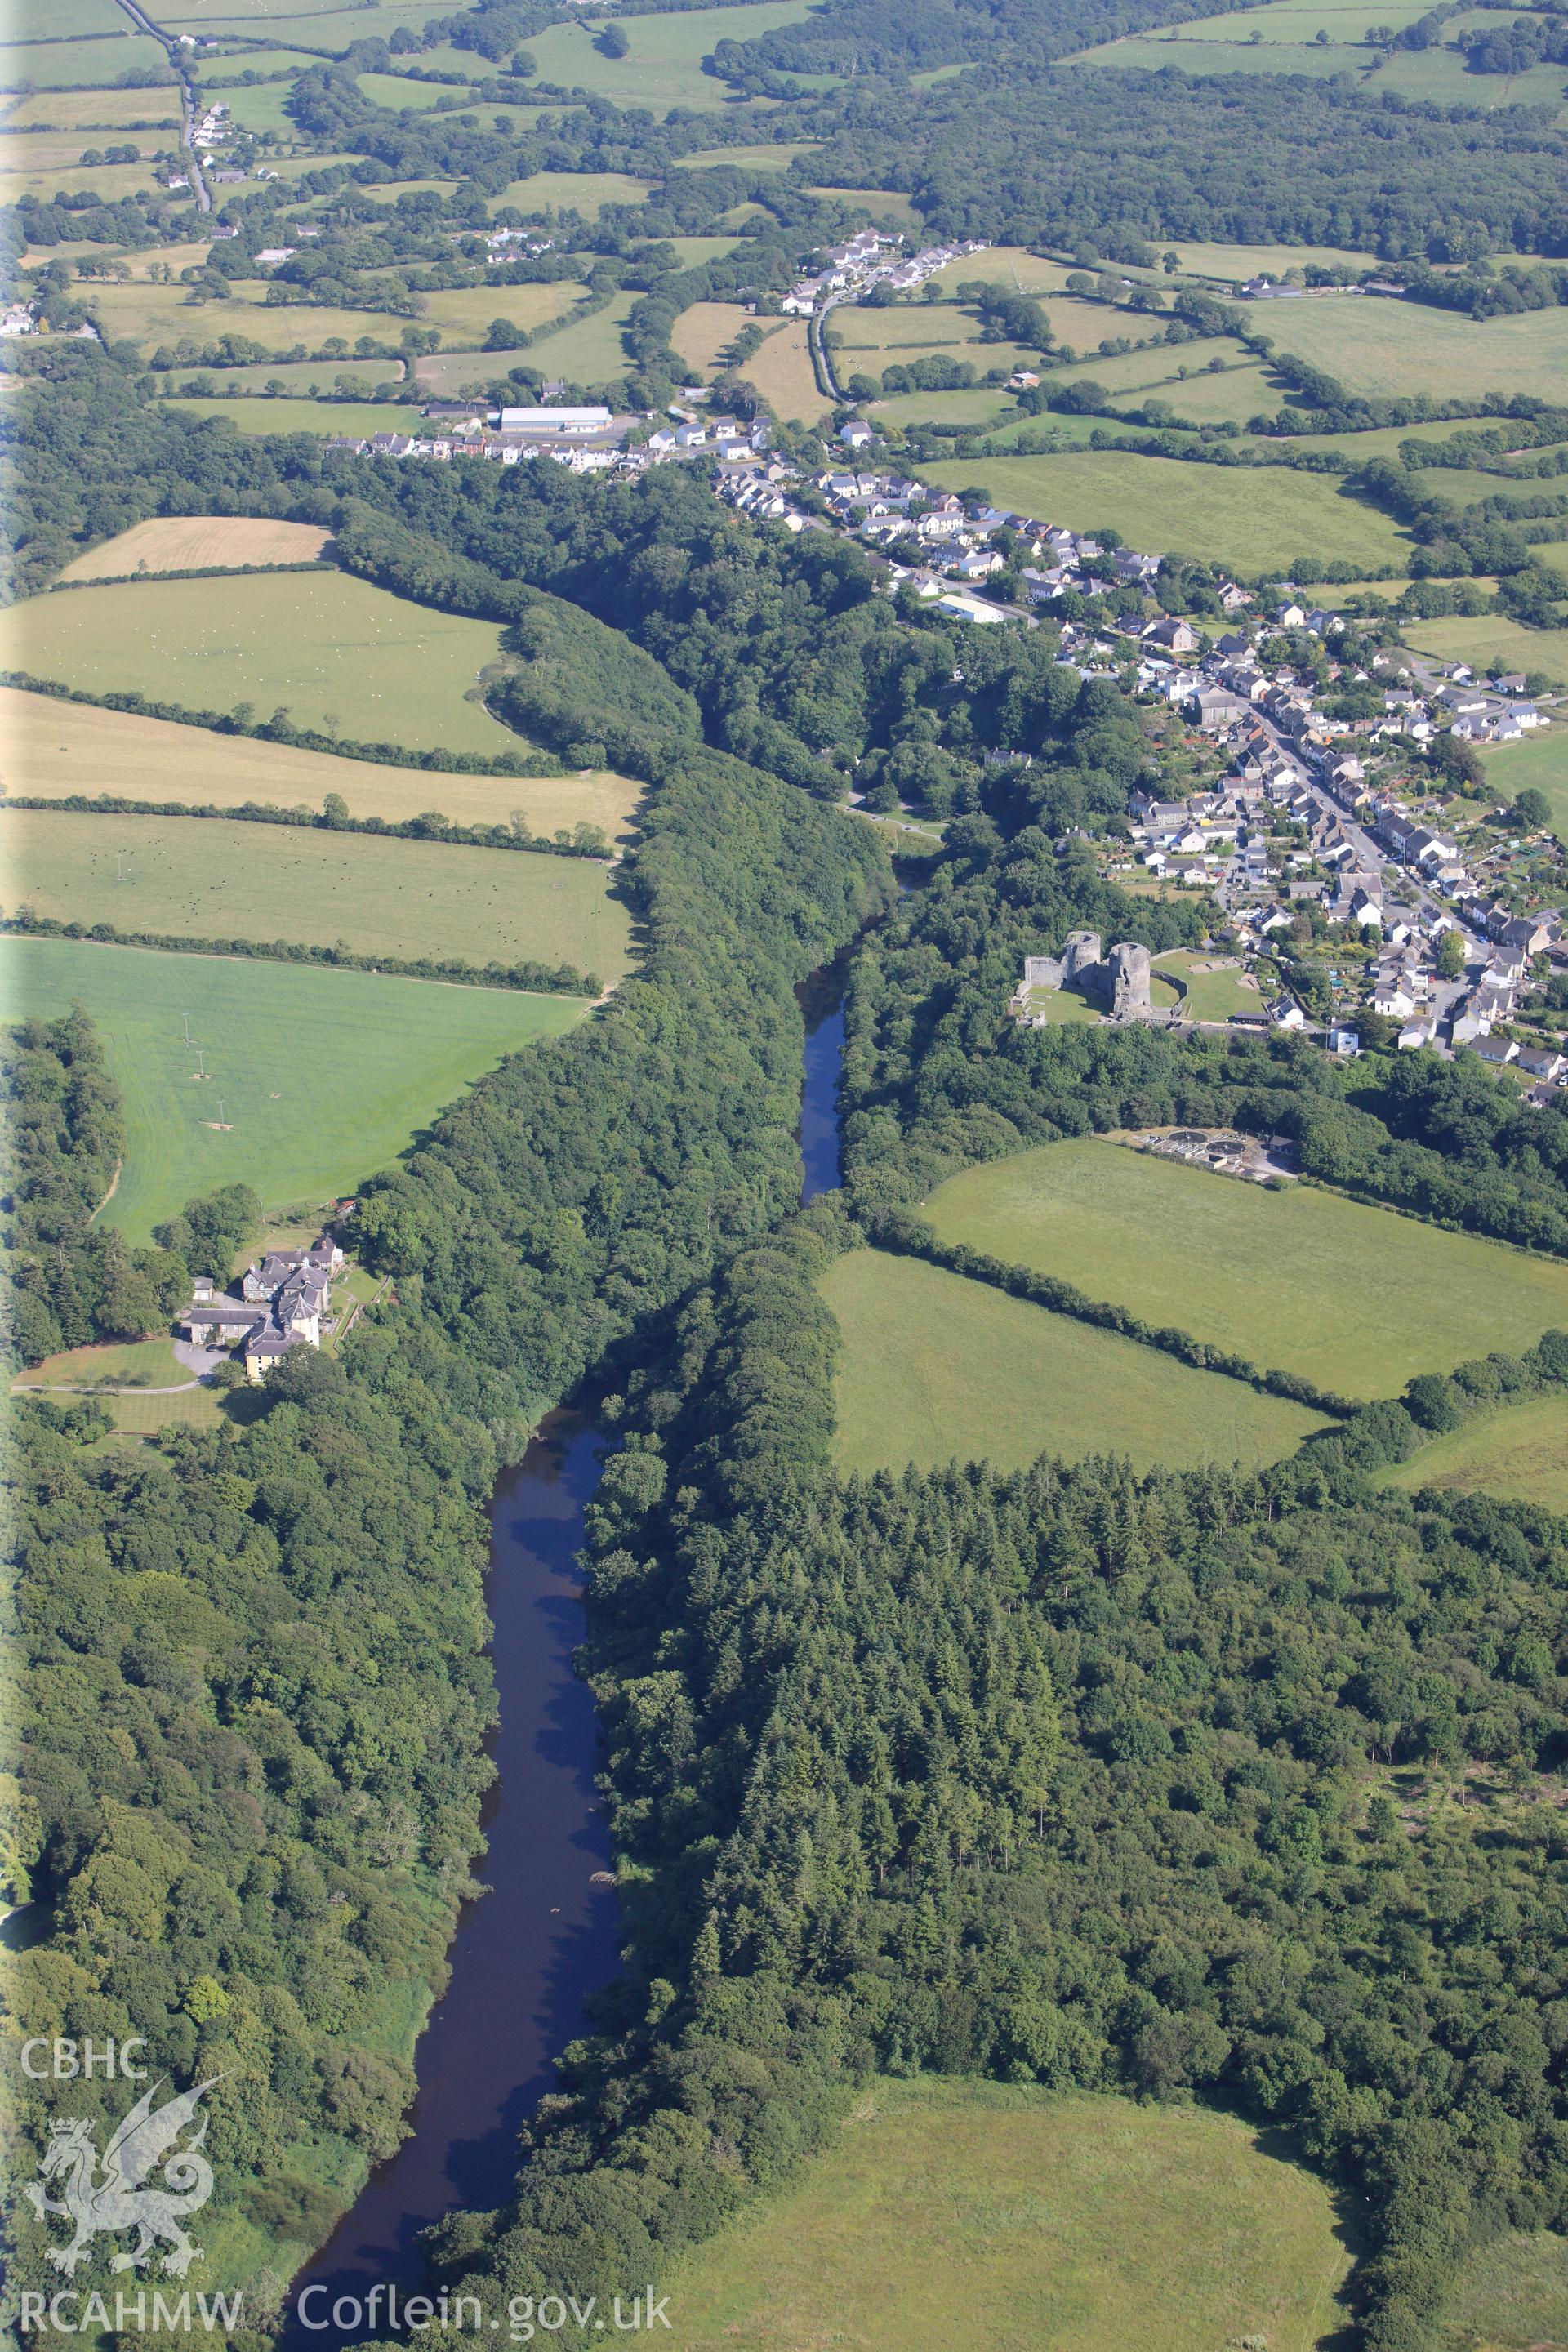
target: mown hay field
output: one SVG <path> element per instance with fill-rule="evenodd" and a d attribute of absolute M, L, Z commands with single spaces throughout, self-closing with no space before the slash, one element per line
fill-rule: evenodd
<path fill-rule="evenodd" d="M 73 561 L 59 576 L 66 582 L 121 579 L 143 572 L 150 574 L 216 568 L 292 564 L 318 561 L 330 543 L 330 533 L 323 528 L 267 518 L 221 517 L 155 518 L 134 526 Z"/>
<path fill-rule="evenodd" d="M 584 1001 L 236 960 L 40 940 L 0 938 L 0 994 L 10 1020 L 58 1014 L 80 999 L 95 1024 L 125 1106 L 126 1163 L 102 1220 L 139 1243 L 190 1198 L 232 1181 L 251 1183 L 268 1209 L 341 1196 L 395 1159 L 443 1108 L 509 1054 L 572 1027 L 584 1015 Z M 184 1036 L 186 1013 L 211 1079 L 193 1080 L 195 1060 Z M 216 1127 L 220 1095 L 227 1133 Z"/>
<path fill-rule="evenodd" d="M 1294 565 L 1303 556 L 1334 557 L 1374 567 L 1404 560 L 1408 542 L 1392 520 L 1339 490 L 1330 479 L 1278 467 L 1248 469 L 1114 451 L 1068 451 L 1047 457 L 973 460 L 920 468 L 924 478 L 942 488 L 960 488 L 982 481 L 998 502 L 1076 530 L 1114 527 L 1127 544 L 1148 551 L 1184 553 L 1247 572 Z"/>
<path fill-rule="evenodd" d="M 1050 2352 L 1101 2352 L 1142 2345 L 1168 2352 L 1206 2352 L 1248 2340 L 1305 2352 L 1336 2334 L 1349 2257 L 1322 2182 L 1268 2152 L 1245 2124 L 1221 2114 L 1015 2086 L 931 2078 L 871 2084 L 834 2143 L 780 2191 L 684 2260 L 668 2280 L 678 2352 L 788 2352 L 840 2343 L 862 2352 L 906 2352 L 916 2344 L 968 2352 L 1026 2345 Z"/>
<path fill-rule="evenodd" d="M 1024 1466 L 1044 1453 L 1072 1460 L 1103 1453 L 1127 1456 L 1138 1469 L 1238 1461 L 1251 1469 L 1291 1453 L 1322 1419 L 1218 1374 L 1191 1369 L 1170 1357 L 915 1259 L 868 1249 L 849 1252 L 831 1266 L 820 1287 L 841 1328 L 842 1347 L 836 1385 L 835 1462 L 844 1473 L 934 1467 L 951 1461 L 986 1459 L 1004 1471 Z"/>
<path fill-rule="evenodd" d="M 622 330 L 641 296 L 630 289 L 616 295 L 606 308 L 537 338 L 527 362 L 551 377 L 586 385 L 606 383 L 624 376 L 631 364 L 622 337 Z"/>
<path fill-rule="evenodd" d="M 768 335 L 761 347 L 737 373 L 764 398 L 783 421 L 813 425 L 831 413 L 833 404 L 817 390 L 808 346 L 805 321 L 793 319 Z"/>
<path fill-rule="evenodd" d="M 327 794 L 339 794 L 352 817 L 405 821 L 435 809 L 459 825 L 506 824 L 521 811 L 529 832 L 548 836 L 583 822 L 597 825 L 613 840 L 629 832 L 642 788 L 637 782 L 603 770 L 525 778 L 433 772 L 357 761 L 0 687 L 0 784 L 11 796 L 61 799 L 79 794 L 235 807 L 249 803 L 320 814 Z"/>
<path fill-rule="evenodd" d="M 436 612 L 331 568 L 317 572 L 237 576 L 222 582 L 173 579 L 88 586 L 33 598 L 9 610 L 0 635 L 5 667 L 95 692 L 139 690 L 149 698 L 205 711 L 227 711 L 247 701 L 260 719 L 286 706 L 294 723 L 374 743 L 495 753 L 516 749 L 520 739 L 466 697 L 478 687 L 479 670 L 500 657 L 501 632 L 495 625 Z"/>
<path fill-rule="evenodd" d="M 621 903 L 606 896 L 607 867 L 600 861 L 221 819 L 124 816 L 68 811 L 11 809 L 0 814 L 0 835 L 10 904 L 26 904 L 42 917 L 186 939 L 283 941 L 405 959 L 458 957 L 478 965 L 528 960 L 616 980 L 629 964 L 629 918 Z"/>
<path fill-rule="evenodd" d="M 738 333 L 752 320 L 741 303 L 700 300 L 679 315 L 671 334 L 671 345 L 685 363 L 700 376 L 707 376 L 716 369 Z"/>
<path fill-rule="evenodd" d="M 1287 1370 L 1348 1396 L 1393 1395 L 1418 1372 L 1447 1370 L 1468 1358 L 1531 1347 L 1547 1328 L 1568 1328 L 1568 1265 L 1348 1200 L 1317 1186 L 1293 1185 L 1276 1192 L 1098 1139 L 1039 1148 L 966 1171 L 936 1190 L 922 1209 L 939 1236 L 1066 1279 L 1091 1297 L 1124 1305 L 1151 1325 L 1177 1327 L 1266 1368 Z"/>

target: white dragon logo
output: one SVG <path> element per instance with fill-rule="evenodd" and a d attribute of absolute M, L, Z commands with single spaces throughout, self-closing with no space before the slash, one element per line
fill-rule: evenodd
<path fill-rule="evenodd" d="M 88 2119 L 81 2117 L 52 2123 L 48 2146 L 37 2167 L 46 2182 L 66 2175 L 63 2201 L 52 2201 L 36 2181 L 25 2192 L 40 2220 L 48 2213 L 65 2216 L 74 2223 L 75 2235 L 69 2246 L 48 2248 L 50 2261 L 68 2276 L 74 2274 L 97 2235 L 135 2229 L 141 2233 L 135 2249 L 114 2254 L 109 2267 L 115 2272 L 146 2266 L 158 2240 L 166 2242 L 170 2250 L 162 2259 L 163 2272 L 182 2277 L 192 2263 L 205 2258 L 181 2227 L 183 2217 L 201 2210 L 212 2193 L 215 2175 L 201 2151 L 209 2118 L 204 2113 L 199 2130 L 183 2149 L 174 2145 L 195 2117 L 199 2099 L 221 2077 L 213 2077 L 153 2109 L 153 2103 L 166 2076 L 149 2089 L 124 2117 L 103 2153 L 101 2179 L 93 2179 L 100 2161 Z M 147 2176 L 161 2165 L 166 2188 L 143 2187 Z"/>

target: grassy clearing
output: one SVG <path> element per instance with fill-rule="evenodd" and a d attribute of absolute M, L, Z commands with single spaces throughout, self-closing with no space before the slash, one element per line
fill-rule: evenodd
<path fill-rule="evenodd" d="M 1568 1328 L 1568 1265 L 1431 1226 L 1309 1186 L 1273 1192 L 1098 1139 L 1028 1150 L 961 1173 L 932 1193 L 923 1210 L 940 1236 L 1067 1278 L 1091 1297 L 1125 1304 L 1154 1326 L 1173 1325 L 1263 1364 L 1300 1373 L 1340 1392 L 1366 1398 L 1394 1393 L 1418 1371 L 1442 1370 L 1489 1350 L 1528 1348 L 1550 1327 Z"/>
<path fill-rule="evenodd" d="M 395 111 L 427 111 L 445 101 L 464 95 L 450 85 L 427 83 L 395 74 L 367 72 L 354 77 L 360 90 L 375 106 Z M 479 62 L 477 58 L 470 61 L 470 71 Z"/>
<path fill-rule="evenodd" d="M 1274 414 L 1279 395 L 1263 364 L 1243 364 L 1226 367 L 1223 372 L 1195 373 L 1149 388 L 1148 395 L 1165 400 L 1176 415 L 1200 425 L 1233 421 L 1240 425 L 1261 414 Z"/>
<path fill-rule="evenodd" d="M 1173 68 L 1194 77 L 1243 74 L 1285 74 L 1328 78 L 1343 73 L 1357 62 L 1371 64 L 1369 52 L 1348 53 L 1344 47 L 1305 43 L 1291 47 L 1213 40 L 1194 41 L 1172 33 L 1129 37 L 1070 61 L 1076 65 L 1152 72 Z M 1237 18 L 1220 20 L 1233 25 Z"/>
<path fill-rule="evenodd" d="M 679 159 L 679 168 L 700 168 L 729 165 L 746 170 L 784 170 L 796 155 L 816 152 L 824 142 L 810 140 L 773 144 L 754 144 L 721 147 L 695 152 Z"/>
<path fill-rule="evenodd" d="M 641 785 L 610 772 L 590 771 L 551 778 L 512 778 L 426 772 L 352 760 L 0 688 L 0 785 L 12 795 L 61 798 L 80 793 L 236 807 L 248 802 L 319 813 L 328 793 L 339 793 L 353 817 L 379 816 L 399 823 L 435 807 L 458 824 L 507 823 L 515 810 L 524 813 L 529 832 L 548 835 L 586 821 L 616 839 L 630 832 Z"/>
<path fill-rule="evenodd" d="M 950 293 L 960 281 L 974 279 L 1003 284 L 1010 289 L 1038 295 L 1062 292 L 1072 265 L 1039 257 L 1023 247 L 997 246 L 976 254 L 964 256 L 935 273 L 933 281 Z"/>
<path fill-rule="evenodd" d="M 1568 833 L 1568 718 L 1560 718 L 1548 730 L 1538 730 L 1517 744 L 1494 747 L 1482 754 L 1488 780 L 1504 800 L 1511 800 L 1529 786 L 1542 791 L 1552 803 L 1553 828 L 1561 836 Z"/>
<path fill-rule="evenodd" d="M 1504 106 L 1534 105 L 1550 108 L 1561 123 L 1568 114 L 1563 103 L 1564 79 L 1563 67 L 1542 64 L 1516 75 L 1471 74 L 1455 47 L 1444 46 L 1419 52 L 1394 52 L 1379 68 L 1371 85 L 1376 91 L 1392 90 L 1411 100 L 1487 110 Z M 1450 31 L 1459 29 L 1450 19 Z"/>
<path fill-rule="evenodd" d="M 238 432 L 250 436 L 304 432 L 321 436 L 367 437 L 381 432 L 416 434 L 426 428 L 418 409 L 388 404 L 238 396 L 210 399 L 177 396 L 168 398 L 166 404 L 208 419 L 227 421 Z M 319 372 L 330 380 L 331 363 L 325 363 Z"/>
<path fill-rule="evenodd" d="M 1469 618 L 1409 622 L 1403 631 L 1410 646 L 1438 659 L 1471 663 L 1479 673 L 1497 669 L 1504 674 L 1539 670 L 1558 684 L 1568 683 L 1568 639 L 1562 632 L 1532 630 L 1496 614 Z M 1555 722 L 1568 730 L 1568 722 Z"/>
<path fill-rule="evenodd" d="M 908 394 L 875 403 L 871 411 L 879 422 L 904 426 L 920 423 L 988 425 L 1009 417 L 1013 413 L 1010 396 L 1000 388 L 981 388 L 960 392 Z"/>
<path fill-rule="evenodd" d="M 919 2343 L 962 2352 L 1025 2345 L 1059 2352 L 1157 2344 L 1163 2352 L 1205 2352 L 1255 2335 L 1280 2352 L 1310 2352 L 1343 2317 L 1336 2298 L 1349 2265 L 1325 2188 L 1230 2116 L 1015 2086 L 926 2078 L 874 2084 L 833 2146 L 783 2192 L 687 2259 L 671 2278 L 672 2343 L 686 2352 L 788 2352 L 841 2344 L 863 2352 L 900 2352 Z"/>
<path fill-rule="evenodd" d="M 1553 309 L 1480 322 L 1412 301 L 1385 298 L 1346 298 L 1293 302 L 1283 311 L 1270 305 L 1265 328 L 1279 347 L 1337 377 L 1352 393 L 1406 396 L 1426 392 L 1439 397 L 1526 394 L 1552 399 L 1559 395 L 1568 362 L 1568 313 Z"/>
<path fill-rule="evenodd" d="M 571 964 L 612 982 L 629 962 L 629 919 L 622 904 L 606 897 L 606 866 L 593 861 L 215 819 L 163 818 L 17 809 L 1 817 L 9 902 L 27 904 L 42 916 L 184 937 L 287 941 L 411 959 L 455 954 L 476 963 L 524 960 Z"/>
<path fill-rule="evenodd" d="M 818 392 L 812 365 L 805 320 L 791 320 L 769 336 L 740 372 L 784 422 L 815 424 L 830 413 L 833 404 Z"/>
<path fill-rule="evenodd" d="M 1445 2306 L 1442 2325 L 1435 2339 L 1444 2352 L 1555 2352 L 1568 2338 L 1568 2238 L 1543 2231 L 1538 2233 L 1511 2233 L 1473 2252 L 1462 2264 Z"/>
<path fill-rule="evenodd" d="M 840 202 L 851 209 L 864 209 L 879 220 L 889 221 L 906 232 L 916 233 L 923 230 L 923 217 L 906 194 L 877 189 L 853 188 L 818 184 L 814 192 L 822 197 Z M 834 87 L 831 77 L 796 77 L 823 88 Z"/>
<path fill-rule="evenodd" d="M 642 107 L 666 112 L 678 106 L 710 110 L 730 100 L 729 86 L 701 70 L 701 62 L 720 40 L 746 41 L 780 26 L 799 22 L 810 13 L 808 0 L 753 0 L 750 5 L 626 19 L 630 52 L 622 58 L 608 58 L 596 47 L 594 27 L 578 24 L 559 25 L 529 38 L 527 46 L 536 60 L 540 81 L 582 88 L 626 107 Z"/>
<path fill-rule="evenodd" d="M 1292 567 L 1304 554 L 1332 555 L 1373 566 L 1402 559 L 1408 542 L 1391 520 L 1340 492 L 1331 480 L 1282 468 L 1247 470 L 1111 451 L 1071 451 L 1057 456 L 972 461 L 921 469 L 940 488 L 961 488 L 979 479 L 1003 503 L 1074 529 L 1113 526 L 1129 545 L 1159 552 L 1176 551 L 1251 572 L 1276 563 Z"/>
<path fill-rule="evenodd" d="M 509 205 L 527 214 L 542 214 L 551 210 L 579 212 L 584 219 L 595 220 L 606 205 L 637 205 L 646 200 L 653 183 L 615 172 L 584 173 L 544 171 L 509 184 L 490 204 L 491 212 Z M 402 184 L 383 192 L 390 197 L 399 193 Z"/>
<path fill-rule="evenodd" d="M 1427 1487 L 1468 1493 L 1480 1491 L 1557 1511 L 1568 1511 L 1568 1401 L 1559 1394 L 1537 1397 L 1468 1420 L 1460 1428 L 1435 1440 L 1412 1459 L 1381 1473 L 1379 1482 L 1414 1491 Z"/>
<path fill-rule="evenodd" d="M 586 385 L 608 382 L 623 376 L 630 364 L 621 333 L 632 310 L 643 297 L 630 289 L 616 294 L 605 309 L 538 339 L 528 361 L 552 377 Z"/>
<path fill-rule="evenodd" d="M 289 82 L 275 82 L 232 89 L 221 93 L 232 121 L 244 130 L 253 131 L 270 131 L 287 133 L 292 139 L 300 135 L 286 109 L 293 89 Z"/>
<path fill-rule="evenodd" d="M 1134 352 L 1100 357 L 1090 354 L 1079 363 L 1052 375 L 1051 382 L 1070 385 L 1091 380 L 1111 394 L 1123 394 L 1157 389 L 1164 393 L 1184 365 L 1194 376 L 1217 358 L 1228 366 L 1254 364 L 1245 346 L 1230 336 L 1203 338 L 1189 344 L 1173 346 L 1160 341 Z M 1086 303 L 1078 306 L 1087 313 L 1095 307 Z"/>
<path fill-rule="evenodd" d="M 153 574 L 179 571 L 301 562 L 318 560 L 330 542 L 330 533 L 322 528 L 263 518 L 160 518 L 140 523 L 75 560 L 60 575 L 64 581 L 114 579 L 142 572 Z"/>
<path fill-rule="evenodd" d="M 153 180 L 153 165 L 147 163 L 87 168 L 72 163 L 47 169 L 19 169 L 0 173 L 0 202 L 17 203 L 25 196 L 37 196 L 42 204 L 51 202 L 58 193 L 76 194 L 87 191 L 103 202 L 116 202 L 152 187 Z"/>
<path fill-rule="evenodd" d="M 1237 1460 L 1252 1468 L 1292 1452 L 1321 1418 L 1230 1381 L 914 1259 L 866 1249 L 837 1260 L 821 1286 L 844 1337 L 836 1390 L 835 1461 L 846 1473 L 938 1466 L 952 1459 L 987 1459 L 1003 1470 L 1024 1466 L 1044 1452 L 1072 1460 L 1100 1453 L 1129 1456 L 1137 1468 Z"/>
<path fill-rule="evenodd" d="M 36 940 L 0 939 L 0 992 L 9 1019 L 57 1015 L 79 998 L 96 1024 L 126 1108 L 126 1166 L 103 1219 L 138 1243 L 195 1194 L 235 1181 L 250 1182 L 268 1207 L 344 1195 L 402 1151 L 444 1107 L 507 1055 L 572 1027 L 584 1013 L 581 1001 L 293 967 Z M 194 1085 L 182 1017 L 188 1012 L 214 1081 Z M 229 1133 L 208 1127 L 221 1089 Z"/>
<path fill-rule="evenodd" d="M 501 631 L 494 625 L 435 612 L 334 570 L 211 580 L 170 580 L 87 587 L 28 600 L 5 616 L 5 663 L 38 677 L 99 691 L 133 689 L 190 708 L 225 712 L 247 700 L 262 717 L 285 705 L 298 722 L 365 741 L 500 753 L 520 740 L 467 696 L 500 648 Z"/>

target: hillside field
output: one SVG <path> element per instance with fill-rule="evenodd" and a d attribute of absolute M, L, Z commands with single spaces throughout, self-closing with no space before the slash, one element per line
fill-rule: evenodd
<path fill-rule="evenodd" d="M 918 2344 L 948 2352 L 991 2352 L 1026 2345 L 1043 2352 L 1110 2352 L 1142 2345 L 1167 2352 L 1212 2352 L 1251 2337 L 1282 2352 L 1306 2352 L 1333 2336 L 1344 2315 L 1338 2296 L 1350 2263 L 1325 2188 L 1302 2169 L 1268 2154 L 1249 2128 L 1227 2116 L 1039 2089 L 929 2077 L 872 2084 L 831 2148 L 810 2161 L 793 2184 L 685 2259 L 670 2277 L 672 2342 L 682 2352 L 789 2352 L 852 2346 L 855 2352 L 906 2352 Z"/>
<path fill-rule="evenodd" d="M 0 992 L 8 1019 L 58 1015 L 79 998 L 95 1024 L 125 1105 L 127 1161 L 103 1219 L 137 1243 L 196 1194 L 234 1181 L 252 1184 L 268 1208 L 342 1196 L 394 1159 L 440 1110 L 509 1054 L 572 1027 L 584 1015 L 583 1001 L 256 962 L 19 938 L 0 938 Z M 186 1012 L 212 1079 L 193 1083 L 193 1052 L 183 1037 Z M 220 1093 L 229 1133 L 211 1128 Z"/>
<path fill-rule="evenodd" d="M 1568 714 L 1561 714 L 1548 730 L 1537 730 L 1518 743 L 1495 746 L 1482 754 L 1487 779 L 1502 799 L 1510 800 L 1530 786 L 1542 791 L 1552 803 L 1553 828 L 1561 837 L 1568 833 Z"/>
<path fill-rule="evenodd" d="M 627 968 L 630 924 L 625 908 L 606 896 L 607 866 L 597 861 L 241 822 L 14 809 L 0 815 L 8 905 L 26 903 L 40 916 L 178 937 L 299 943 L 411 959 L 457 956 L 477 964 L 523 960 L 575 966 L 611 982 Z"/>
<path fill-rule="evenodd" d="M 1299 1184 L 1276 1192 L 1099 1139 L 1042 1147 L 963 1171 L 931 1194 L 923 1209 L 939 1236 L 1068 1280 L 1089 1297 L 1125 1305 L 1153 1326 L 1174 1326 L 1268 1367 L 1294 1371 L 1341 1393 L 1367 1398 L 1394 1394 L 1418 1371 L 1441 1370 L 1493 1349 L 1523 1349 L 1550 1327 L 1568 1328 L 1568 1266 Z"/>
<path fill-rule="evenodd" d="M 1413 1492 L 1424 1487 L 1487 1493 L 1561 1512 L 1568 1510 L 1568 1398 L 1549 1393 L 1478 1415 L 1424 1447 L 1415 1456 L 1380 1474 L 1380 1481 Z"/>
<path fill-rule="evenodd" d="M 157 518 L 137 524 L 74 560 L 59 576 L 66 582 L 121 579 L 142 572 L 150 574 L 231 567 L 294 564 L 320 560 L 331 539 L 324 528 L 263 518 L 210 517 L 206 518 Z"/>
<path fill-rule="evenodd" d="M 1483 321 L 1413 301 L 1377 298 L 1348 298 L 1262 305 L 1258 321 L 1280 352 L 1294 354 L 1336 377 L 1352 393 L 1403 397 L 1426 393 L 1438 398 L 1481 395 L 1493 391 L 1531 394 L 1549 401 L 1559 396 L 1568 364 L 1568 314 L 1555 308 Z"/>
<path fill-rule="evenodd" d="M 592 26 L 558 24 L 527 40 L 541 81 L 584 89 L 624 107 L 643 107 L 667 112 L 677 106 L 706 110 L 716 109 L 731 95 L 727 85 L 701 70 L 701 61 L 721 39 L 746 41 L 809 15 L 808 0 L 748 0 L 750 4 L 626 19 L 630 52 L 622 58 L 610 58 L 598 49 Z"/>
<path fill-rule="evenodd" d="M 742 379 L 752 384 L 784 421 L 813 425 L 830 414 L 833 404 L 817 390 L 809 352 L 805 321 L 793 319 L 768 335 L 760 348 L 737 373 Z"/>
<path fill-rule="evenodd" d="M 261 718 L 284 706 L 297 723 L 363 741 L 492 753 L 518 748 L 519 738 L 468 697 L 483 667 L 500 655 L 501 632 L 496 625 L 437 612 L 332 569 L 315 573 L 263 574 L 221 581 L 169 580 L 93 586 L 36 597 L 10 609 L 2 632 L 5 666 L 94 692 L 135 690 L 185 708 L 225 712 L 247 700 Z"/>
<path fill-rule="evenodd" d="M 1277 467 L 1252 470 L 1111 451 L 1070 451 L 1055 456 L 976 459 L 919 468 L 924 478 L 942 488 L 961 489 L 982 481 L 997 502 L 1079 530 L 1111 526 L 1130 546 L 1155 552 L 1176 551 L 1250 572 L 1277 564 L 1291 567 L 1301 555 L 1327 556 L 1376 566 L 1403 560 L 1407 542 L 1391 520 L 1339 491 L 1331 479 Z"/>
<path fill-rule="evenodd" d="M 339 793 L 353 817 L 381 816 L 398 823 L 436 809 L 458 824 L 505 824 L 520 810 L 530 832 L 547 836 L 582 822 L 597 824 L 613 839 L 627 833 L 642 786 L 610 772 L 592 771 L 553 778 L 514 778 L 421 771 L 356 761 L 0 688 L 0 786 L 14 796 L 100 795 L 235 807 L 247 803 L 321 813 L 327 793 Z"/>
<path fill-rule="evenodd" d="M 1137 1469 L 1236 1460 L 1253 1469 L 1293 1451 L 1321 1418 L 1224 1377 L 1192 1369 L 1165 1355 L 914 1259 L 861 1248 L 840 1256 L 823 1279 L 822 1292 L 840 1325 L 843 1345 L 836 1388 L 835 1460 L 843 1472 L 931 1468 L 953 1460 L 986 1459 L 1002 1471 L 1024 1466 L 1046 1452 L 1070 1461 L 1099 1453 L 1127 1456 Z"/>

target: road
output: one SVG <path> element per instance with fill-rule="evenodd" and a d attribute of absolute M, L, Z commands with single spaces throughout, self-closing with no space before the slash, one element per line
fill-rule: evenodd
<path fill-rule="evenodd" d="M 198 118 L 195 89 L 186 68 L 179 39 L 149 17 L 135 0 L 116 0 L 138 30 L 159 42 L 165 48 L 180 81 L 184 124 L 184 146 L 190 154 L 189 174 L 200 212 L 208 213 L 212 208 L 212 200 L 202 173 L 194 137 Z"/>

